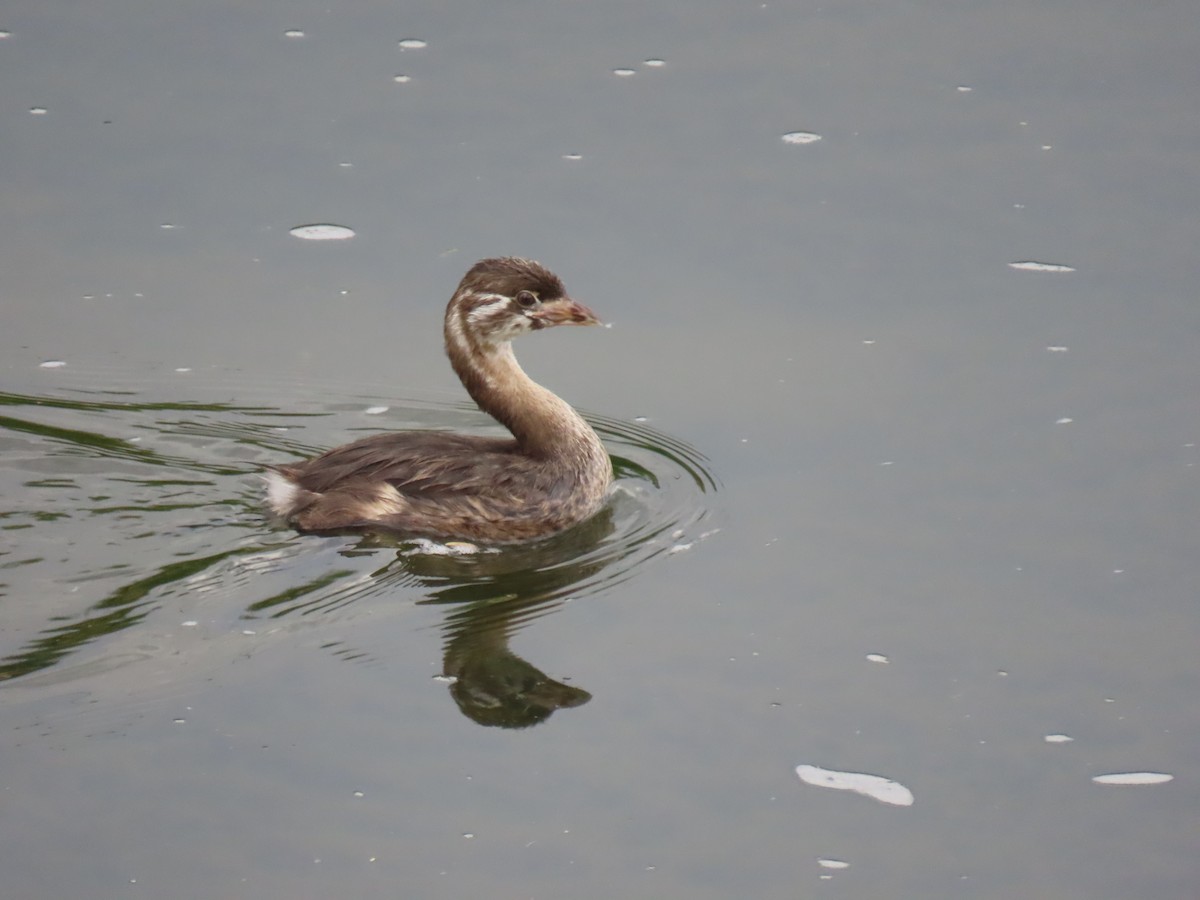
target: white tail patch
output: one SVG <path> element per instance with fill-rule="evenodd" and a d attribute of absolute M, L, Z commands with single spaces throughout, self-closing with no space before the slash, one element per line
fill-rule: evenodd
<path fill-rule="evenodd" d="M 274 513 L 285 518 L 295 510 L 300 487 L 278 471 L 269 471 L 263 476 L 266 483 L 267 504 Z"/>

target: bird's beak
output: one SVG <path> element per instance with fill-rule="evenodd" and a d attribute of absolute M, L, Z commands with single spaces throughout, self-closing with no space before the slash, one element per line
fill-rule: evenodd
<path fill-rule="evenodd" d="M 558 299 L 545 302 L 537 309 L 527 313 L 539 327 L 561 325 L 597 325 L 602 323 L 599 317 L 585 305 L 568 297 L 563 297 Z"/>

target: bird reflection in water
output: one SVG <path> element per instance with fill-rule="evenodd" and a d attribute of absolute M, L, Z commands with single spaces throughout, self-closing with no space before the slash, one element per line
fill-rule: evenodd
<path fill-rule="evenodd" d="M 450 693 L 464 715 L 481 725 L 520 729 L 543 722 L 559 709 L 582 706 L 592 698 L 590 692 L 551 677 L 511 651 L 507 642 L 529 623 L 560 608 L 574 596 L 595 591 L 603 570 L 621 558 L 618 545 L 606 541 L 614 532 L 611 508 L 606 508 L 586 522 L 549 539 L 525 545 L 507 546 L 497 552 L 453 553 L 412 552 L 410 544 L 402 547 L 384 572 L 375 574 L 398 585 L 418 586 L 428 593 L 418 604 L 449 606 L 444 622 L 443 674 L 450 682 Z M 348 555 L 377 552 L 385 537 L 366 536 L 353 550 L 342 551 Z"/>

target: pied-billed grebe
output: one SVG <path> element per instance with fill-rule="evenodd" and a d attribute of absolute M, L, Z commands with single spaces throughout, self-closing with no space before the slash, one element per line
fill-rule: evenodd
<path fill-rule="evenodd" d="M 529 378 L 518 364 L 510 343 L 515 336 L 554 325 L 597 325 L 600 319 L 589 309 L 568 296 L 560 279 L 535 261 L 517 258 L 496 258 L 479 261 L 465 275 L 447 306 L 444 323 L 445 350 L 457 375 L 476 404 L 510 430 L 512 439 L 434 432 L 405 432 L 375 435 L 331 450 L 308 461 L 272 467 L 266 475 L 268 504 L 274 512 L 300 531 L 327 531 L 372 527 L 413 535 L 474 540 L 491 543 L 513 542 L 551 534 L 588 518 L 600 508 L 611 478 L 611 462 L 594 430 L 567 403 Z"/>

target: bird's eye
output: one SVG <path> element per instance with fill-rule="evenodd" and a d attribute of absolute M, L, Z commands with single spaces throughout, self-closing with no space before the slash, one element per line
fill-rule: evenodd
<path fill-rule="evenodd" d="M 516 301 L 519 306 L 525 309 L 530 309 L 536 306 L 539 302 L 537 296 L 533 293 L 526 290 L 522 290 L 516 296 Z"/>

